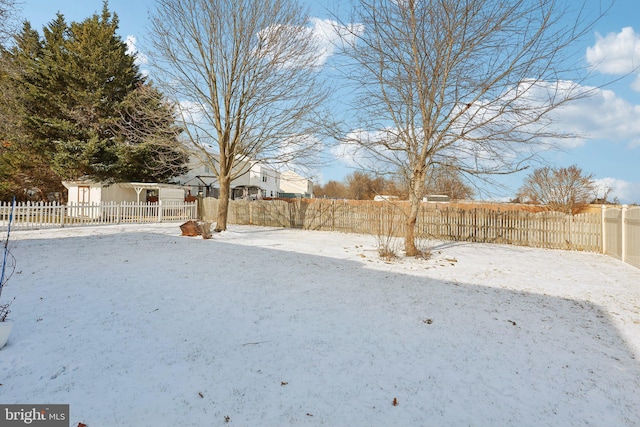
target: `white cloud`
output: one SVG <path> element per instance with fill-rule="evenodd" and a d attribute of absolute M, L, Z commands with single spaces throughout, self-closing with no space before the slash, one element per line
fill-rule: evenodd
<path fill-rule="evenodd" d="M 553 113 L 554 126 L 562 127 L 563 130 L 582 135 L 586 138 L 604 140 L 614 142 L 625 142 L 631 147 L 640 146 L 640 105 L 632 104 L 621 98 L 614 91 L 597 88 L 585 88 L 592 92 L 592 96 L 574 101 L 560 108 Z M 573 146 L 584 143 L 584 139 L 578 139 Z"/>
<path fill-rule="evenodd" d="M 332 155 L 342 164 L 348 167 L 357 168 L 362 167 L 363 161 L 362 156 L 362 152 L 361 148 L 358 144 L 354 143 L 341 143 L 334 146 L 330 149 Z M 351 139 L 353 136 L 347 136 L 347 139 Z"/>
<path fill-rule="evenodd" d="M 592 96 L 577 99 L 558 108 L 551 113 L 548 121 L 542 124 L 550 127 L 545 131 L 579 135 L 575 138 L 550 141 L 544 140 L 539 142 L 552 142 L 565 149 L 571 149 L 585 144 L 589 139 L 615 143 L 625 143 L 629 148 L 640 147 L 640 105 L 633 104 L 621 98 L 614 91 L 588 86 L 580 86 L 567 81 L 550 83 L 539 82 L 528 88 L 529 92 L 519 102 L 531 103 L 542 102 L 555 93 L 570 90 L 576 93 L 588 93 Z M 374 141 L 389 137 L 393 132 L 388 128 L 384 134 L 378 131 L 354 130 L 344 138 L 353 143 L 340 144 L 332 149 L 333 156 L 343 164 L 352 167 L 365 167 L 379 169 L 385 164 L 402 162 L 404 159 L 399 158 L 388 151 L 373 155 L 355 142 L 360 141 L 370 146 Z M 476 117 L 484 115 L 491 117 L 502 105 L 499 101 L 474 104 Z M 492 153 L 484 153 L 470 150 L 462 143 L 456 145 L 457 155 L 475 155 L 484 162 L 490 162 Z M 514 149 L 513 153 L 500 153 L 507 160 L 515 160 L 519 153 Z M 617 190 L 622 191 L 620 184 Z M 536 132 L 532 127 L 529 131 Z M 380 144 L 375 147 L 381 149 Z"/>
<path fill-rule="evenodd" d="M 634 80 L 634 81 L 631 86 L 632 89 L 637 92 L 640 92 L 640 74 L 638 74 Z"/>
<path fill-rule="evenodd" d="M 207 113 L 205 106 L 201 104 L 191 101 L 185 101 L 187 100 L 179 102 L 176 106 L 178 115 L 182 118 L 185 123 L 195 125 L 199 127 L 204 123 L 206 123 Z"/>
<path fill-rule="evenodd" d="M 562 97 L 567 96 L 575 99 L 560 106 L 549 113 L 548 121 L 535 124 L 529 130 L 536 133 L 535 126 L 548 125 L 548 131 L 563 134 L 574 134 L 575 138 L 562 139 L 554 141 L 563 148 L 572 148 L 583 145 L 590 139 L 625 143 L 631 148 L 640 146 L 640 105 L 633 104 L 618 96 L 614 91 L 590 86 L 580 85 L 570 81 L 559 81 L 557 82 L 540 82 L 527 86 L 526 82 L 520 87 L 520 91 L 526 90 L 525 95 L 517 101 L 519 103 L 542 106 L 555 96 Z M 499 108 L 501 104 L 497 102 L 493 109 Z M 637 82 L 640 86 L 640 77 Z"/>
<path fill-rule="evenodd" d="M 592 68 L 604 74 L 615 75 L 621 75 L 637 72 L 640 65 L 640 34 L 636 33 L 632 27 L 625 27 L 618 33 L 610 33 L 603 37 L 599 34 L 596 34 L 596 42 L 594 46 L 587 48 L 586 55 L 587 61 Z M 632 85 L 633 90 L 640 91 L 640 74 Z"/>
<path fill-rule="evenodd" d="M 134 56 L 136 65 L 141 66 L 148 64 L 148 57 L 137 49 L 137 38 L 132 35 L 128 35 L 125 40 L 125 43 L 127 47 L 126 53 L 131 56 Z"/>
<path fill-rule="evenodd" d="M 607 200 L 612 201 L 615 197 L 622 203 L 640 203 L 640 182 L 635 183 L 609 177 L 595 180 L 596 187 L 600 189 L 598 196 L 602 196 L 604 192 L 603 190 L 610 189 L 611 191 Z"/>
<path fill-rule="evenodd" d="M 316 66 L 322 66 L 330 56 L 334 55 L 337 48 L 344 48 L 354 45 L 358 36 L 363 32 L 363 26 L 358 24 L 353 24 L 343 25 L 333 20 L 326 19 L 312 18 L 311 21 L 312 26 L 310 30 L 317 44 L 318 49 Z"/>
<path fill-rule="evenodd" d="M 348 47 L 354 44 L 357 37 L 362 31 L 362 26 L 355 24 L 342 25 L 335 21 L 326 19 L 312 18 L 309 26 L 303 28 L 287 26 L 272 26 L 264 29 L 258 34 L 264 43 L 260 48 L 269 56 L 280 56 L 293 44 L 291 38 L 302 37 L 309 38 L 310 42 L 309 46 L 310 51 L 300 56 L 298 61 L 291 59 L 298 55 L 295 51 L 291 51 L 286 57 L 288 62 L 285 66 L 290 67 L 302 65 L 317 68 L 324 66 L 327 60 L 336 53 L 336 49 Z"/>
<path fill-rule="evenodd" d="M 345 135 L 343 142 L 331 148 L 332 155 L 340 162 L 344 165 L 350 168 L 372 170 L 380 172 L 397 169 L 393 166 L 406 163 L 406 154 L 402 149 L 402 143 L 397 136 L 398 131 L 393 128 L 387 128 L 381 130 L 373 131 L 369 131 L 361 129 L 356 129 Z M 392 150 L 387 148 L 396 145 L 401 150 Z"/>

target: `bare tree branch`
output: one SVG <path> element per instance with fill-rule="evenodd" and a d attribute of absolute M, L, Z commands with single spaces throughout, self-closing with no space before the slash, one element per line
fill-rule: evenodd
<path fill-rule="evenodd" d="M 127 95 L 122 104 L 119 120 L 115 121 L 113 125 L 114 135 L 121 139 L 124 146 L 131 151 L 131 155 L 143 156 L 142 162 L 149 173 L 161 180 L 181 175 L 187 171 L 185 165 L 188 160 L 188 154 L 184 145 L 178 141 L 183 128 L 175 125 L 177 111 L 175 105 L 170 102 L 149 82 L 141 82 L 136 88 Z"/>
<path fill-rule="evenodd" d="M 350 34 L 358 39 L 353 48 L 346 50 L 355 65 L 350 72 L 359 95 L 356 105 L 359 128 L 342 139 L 368 168 L 394 170 L 409 179 L 411 210 L 408 216 L 405 249 L 408 255 L 417 255 L 414 232 L 420 201 L 426 190 L 425 183 L 431 169 L 438 166 L 485 178 L 524 169 L 540 151 L 557 146 L 559 139 L 574 137 L 553 126 L 551 113 L 568 103 L 590 95 L 590 90 L 580 85 L 581 70 L 570 50 L 574 42 L 588 31 L 599 16 L 589 17 L 584 14 L 583 3 L 543 0 L 359 0 L 354 20 L 364 26 L 364 32 Z"/>
<path fill-rule="evenodd" d="M 329 121 L 320 109 L 328 95 L 317 68 L 317 42 L 307 26 L 308 18 L 294 0 L 159 0 L 152 21 L 152 42 L 155 52 L 152 58 L 168 94 L 178 101 L 185 126 L 185 134 L 191 146 L 216 174 L 220 188 L 221 205 L 215 230 L 225 230 L 230 181 L 246 172 L 257 161 L 271 165 L 286 164 L 310 159 L 321 151 L 322 146 L 316 137 Z M 210 146 L 216 147 L 216 153 L 211 153 Z"/>
<path fill-rule="evenodd" d="M 4 45 L 15 33 L 16 16 L 17 16 L 18 7 L 21 3 L 15 0 L 0 0 L 0 45 Z"/>

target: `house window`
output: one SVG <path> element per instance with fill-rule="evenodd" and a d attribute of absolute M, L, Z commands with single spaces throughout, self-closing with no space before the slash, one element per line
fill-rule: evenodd
<path fill-rule="evenodd" d="M 158 190 L 154 189 L 150 189 L 146 191 L 146 202 L 149 203 L 154 203 L 158 202 L 159 199 L 158 194 Z"/>
<path fill-rule="evenodd" d="M 262 172 L 261 175 L 262 182 L 267 182 L 267 174 L 266 172 Z"/>

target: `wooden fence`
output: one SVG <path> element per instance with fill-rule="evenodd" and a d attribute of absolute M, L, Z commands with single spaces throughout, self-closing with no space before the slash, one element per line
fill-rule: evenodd
<path fill-rule="evenodd" d="M 417 237 L 452 241 L 489 242 L 546 248 L 602 252 L 602 216 L 598 213 L 586 213 L 572 216 L 554 212 L 533 212 L 509 209 L 449 207 L 445 204 L 424 203 L 418 217 L 416 232 Z M 299 199 L 292 201 L 275 200 L 269 201 L 230 201 L 228 223 L 348 232 L 384 236 L 403 236 L 406 225 L 405 217 L 408 207 L 407 202 L 371 202 L 316 199 Z M 210 197 L 202 200 L 201 218 L 215 223 L 218 200 Z"/>
<path fill-rule="evenodd" d="M 555 212 L 535 212 L 511 209 L 507 206 L 499 208 L 477 207 L 468 208 L 445 204 L 423 203 L 416 226 L 416 235 L 420 238 L 455 241 L 488 242 L 545 248 L 587 251 L 604 253 L 640 268 L 640 207 L 603 207 L 602 212 L 590 212 L 571 216 Z M 316 199 L 296 199 L 294 200 L 230 201 L 228 223 L 358 233 L 384 237 L 405 235 L 407 202 L 371 202 Z M 12 229 L 36 229 L 86 225 L 183 221 L 199 218 L 212 222 L 216 220 L 218 199 L 206 198 L 197 203 L 110 203 L 86 205 L 60 205 L 56 203 L 18 203 L 15 208 Z M 6 230 L 11 204 L 0 202 L 0 230 Z"/>
<path fill-rule="evenodd" d="M 86 225 L 98 225 L 132 223 L 146 223 L 183 221 L 197 218 L 197 203 L 177 202 L 138 203 L 134 202 L 89 204 L 77 204 L 61 205 L 57 203 L 20 203 L 16 204 L 13 216 L 12 229 L 18 230 L 52 228 Z M 9 214 L 11 210 L 11 203 L 0 202 L 0 230 L 6 230 L 9 220 Z"/>

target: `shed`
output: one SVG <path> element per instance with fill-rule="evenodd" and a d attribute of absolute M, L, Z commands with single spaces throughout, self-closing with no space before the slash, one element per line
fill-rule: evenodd
<path fill-rule="evenodd" d="M 185 197 L 185 191 L 183 187 L 178 185 L 155 183 L 138 183 L 134 182 L 112 183 L 113 184 L 81 180 L 83 181 L 64 181 L 63 184 L 68 190 L 68 203 L 82 205 L 95 205 L 105 203 L 121 203 L 126 202 L 130 203 L 165 202 L 183 202 Z"/>

